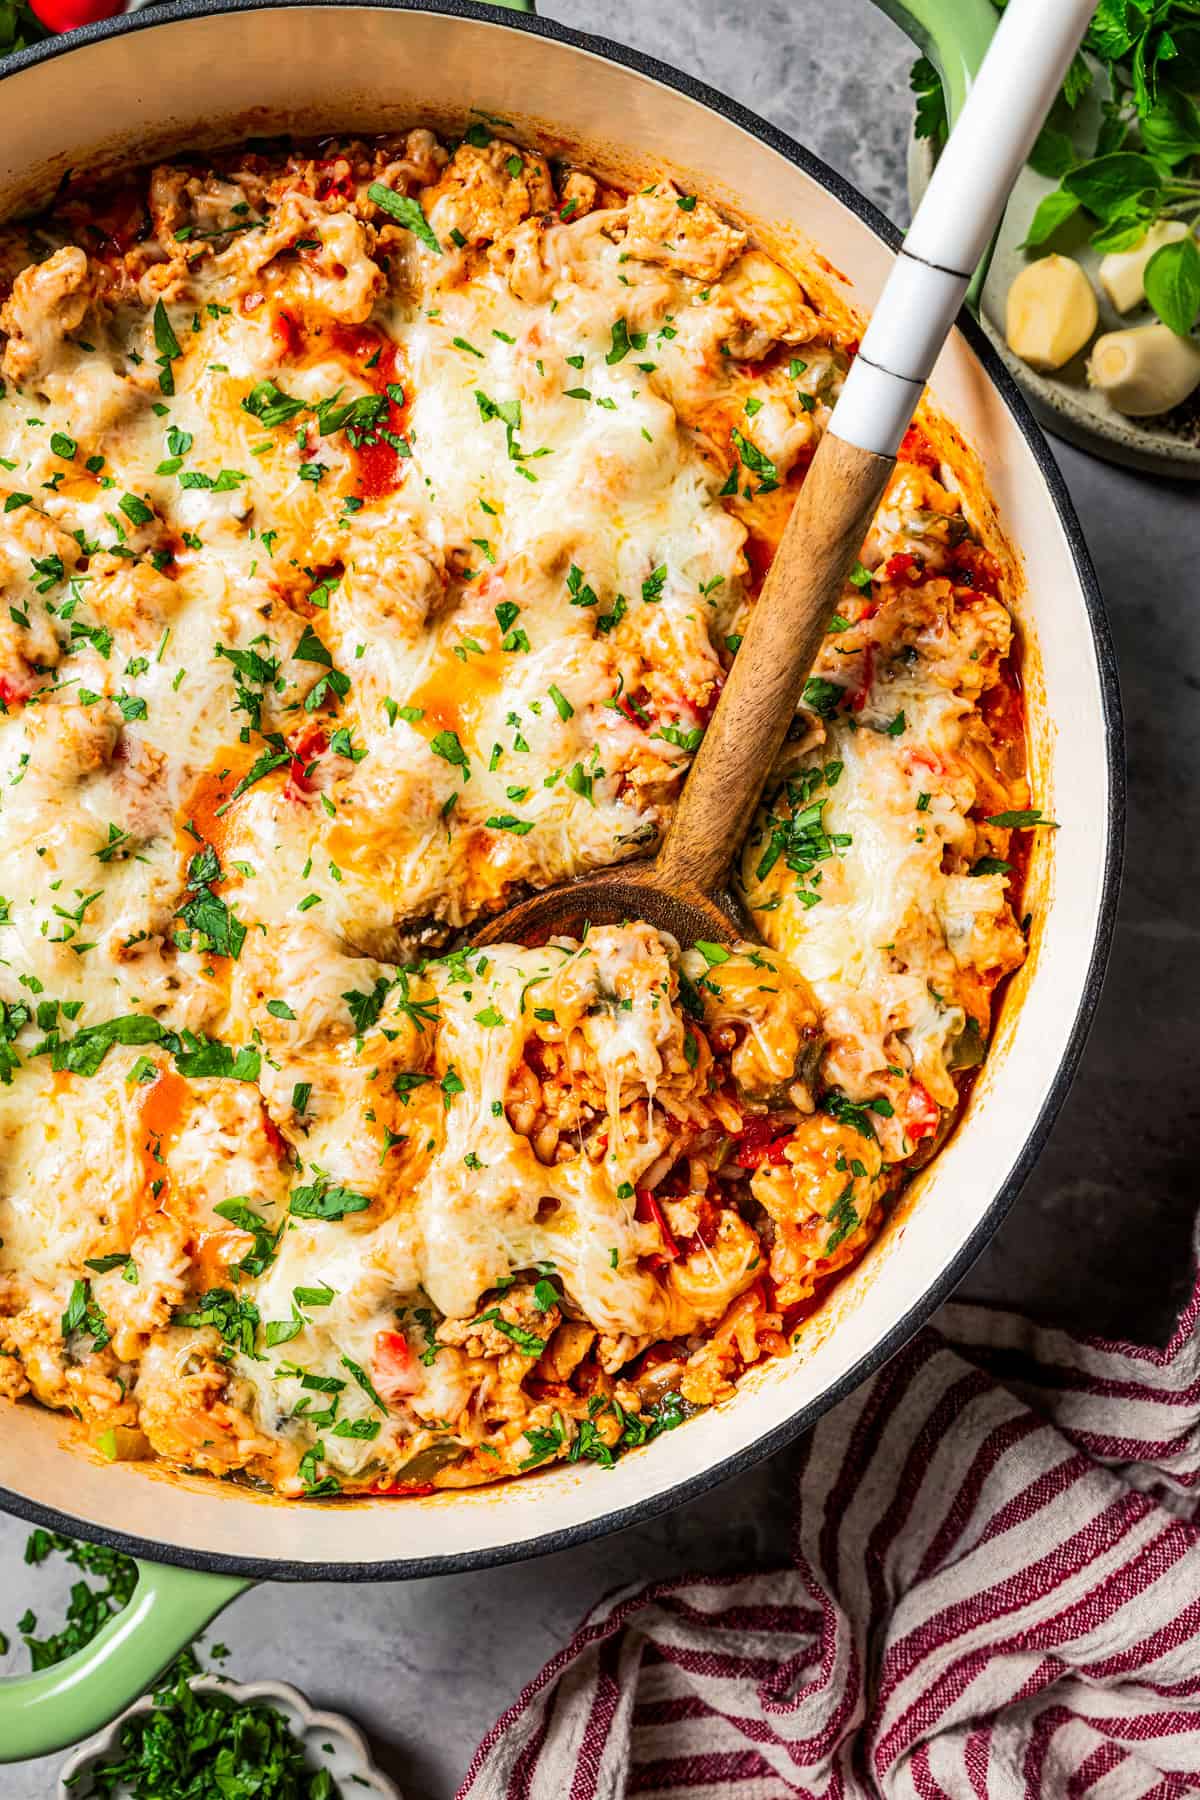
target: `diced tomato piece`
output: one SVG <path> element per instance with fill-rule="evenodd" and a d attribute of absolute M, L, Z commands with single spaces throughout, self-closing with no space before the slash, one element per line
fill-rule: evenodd
<path fill-rule="evenodd" d="M 636 1192 L 635 1218 L 644 1223 L 651 1222 L 658 1228 L 663 1244 L 662 1256 L 665 1261 L 675 1261 L 680 1254 L 679 1247 L 667 1223 L 657 1199 L 651 1191 L 639 1188 Z"/>
<path fill-rule="evenodd" d="M 308 772 L 308 766 L 297 757 L 293 757 L 287 776 L 287 791 L 290 798 L 310 795 L 315 790 L 315 784 Z"/>
<path fill-rule="evenodd" d="M 334 164 L 323 165 L 323 171 L 317 181 L 316 198 L 322 202 L 334 194 L 346 199 L 353 198 L 355 191 L 355 185 L 352 173 L 347 169 L 337 176 L 333 172 Z"/>
<path fill-rule="evenodd" d="M 720 1227 L 720 1210 L 706 1197 L 696 1202 L 698 1218 L 696 1231 L 681 1247 L 684 1254 L 689 1254 L 694 1247 L 710 1244 L 716 1240 Z"/>
<path fill-rule="evenodd" d="M 316 784 L 310 772 L 313 761 L 323 754 L 328 746 L 328 740 L 323 730 L 312 724 L 308 724 L 292 747 L 292 760 L 288 768 L 286 788 L 289 797 L 293 799 L 309 795 L 315 791 Z"/>
<path fill-rule="evenodd" d="M 941 1110 L 920 1082 L 915 1080 L 910 1087 L 904 1103 L 902 1114 L 903 1127 L 909 1140 L 915 1144 L 935 1135 L 940 1125 Z"/>
<path fill-rule="evenodd" d="M 950 575 L 956 585 L 968 587 L 979 593 L 994 597 L 998 594 L 1001 571 L 997 559 L 981 545 L 968 540 L 956 546 L 950 554 Z"/>
<path fill-rule="evenodd" d="M 33 690 L 33 683 L 22 684 L 4 676 L 0 676 L 0 709 L 7 710 L 11 706 L 23 704 Z"/>
<path fill-rule="evenodd" d="M 747 1121 L 734 1154 L 734 1160 L 739 1167 L 756 1169 L 766 1162 L 780 1164 L 786 1160 L 786 1147 L 794 1135 L 793 1127 L 767 1115 L 754 1115 Z"/>
<path fill-rule="evenodd" d="M 915 424 L 909 426 L 901 443 L 898 459 L 935 470 L 939 465 L 940 458 L 922 429 Z"/>
<path fill-rule="evenodd" d="M 383 1480 L 373 1485 L 369 1491 L 374 1495 L 386 1497 L 421 1497 L 435 1492 L 434 1483 L 407 1483 L 397 1480 L 393 1481 Z"/>
<path fill-rule="evenodd" d="M 390 1330 L 382 1330 L 376 1334 L 372 1363 L 374 1383 L 385 1400 L 391 1402 L 411 1395 L 419 1390 L 422 1384 L 420 1372 L 411 1348 L 403 1333 Z"/>
<path fill-rule="evenodd" d="M 894 554 L 886 562 L 884 572 L 886 578 L 893 581 L 904 581 L 911 585 L 915 585 L 923 578 L 924 570 L 918 558 L 913 553 L 901 551 Z"/>

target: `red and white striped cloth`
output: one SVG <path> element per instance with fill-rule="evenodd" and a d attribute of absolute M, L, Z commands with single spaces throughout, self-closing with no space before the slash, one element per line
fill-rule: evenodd
<path fill-rule="evenodd" d="M 1165 1351 L 1068 1336 L 994 1309 L 954 1304 L 867 1384 L 820 1421 L 806 1441 L 795 1501 L 794 1562 L 750 1577 L 666 1580 L 603 1602 L 493 1728 L 477 1753 L 458 1800 L 675 1800 L 857 1800 L 861 1796 L 1066 1800 L 1169 1800 L 1200 1789 L 1200 1530 L 1200 1288 Z"/>

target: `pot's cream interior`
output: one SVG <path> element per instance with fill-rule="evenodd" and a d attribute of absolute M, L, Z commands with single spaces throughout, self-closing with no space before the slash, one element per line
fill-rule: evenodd
<path fill-rule="evenodd" d="M 0 1487 L 99 1526 L 186 1550 L 235 1558 L 366 1565 L 492 1554 L 644 1504 L 697 1477 L 811 1408 L 904 1325 L 916 1328 L 927 1292 L 969 1241 L 1012 1172 L 1056 1080 L 1087 981 L 1100 920 L 1112 775 L 1097 654 L 1069 543 L 1032 452 L 964 340 L 955 336 L 936 369 L 934 396 L 981 458 L 1002 525 L 1024 560 L 1026 591 L 1021 605 L 1034 753 L 1035 799 L 1063 828 L 1039 835 L 1029 904 L 1037 919 L 1033 954 L 1008 998 L 997 1041 L 962 1124 L 891 1227 L 808 1327 L 801 1350 L 754 1372 L 735 1400 L 605 1471 L 591 1465 L 548 1472 L 528 1482 L 423 1500 L 328 1508 L 267 1503 L 210 1482 L 171 1482 L 133 1465 L 103 1465 L 73 1447 L 64 1419 L 26 1404 L 6 1409 L 0 1439 Z M 630 170 L 649 158 L 688 174 L 690 185 L 759 222 L 778 248 L 809 242 L 849 278 L 856 304 L 868 310 L 888 267 L 889 253 L 857 216 L 777 151 L 673 89 L 582 49 L 496 24 L 420 11 L 302 5 L 175 19 L 81 47 L 7 79 L 0 93 L 0 215 L 42 199 L 69 166 L 280 129 L 378 131 L 420 121 L 461 125 L 471 107 L 510 121 L 543 149 L 577 145 L 591 163 Z"/>

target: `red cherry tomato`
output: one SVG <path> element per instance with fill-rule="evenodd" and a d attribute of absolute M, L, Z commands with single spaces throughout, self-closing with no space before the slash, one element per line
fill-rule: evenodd
<path fill-rule="evenodd" d="M 31 0 L 32 9 L 42 24 L 52 31 L 64 32 L 120 14 L 126 10 L 122 0 Z"/>

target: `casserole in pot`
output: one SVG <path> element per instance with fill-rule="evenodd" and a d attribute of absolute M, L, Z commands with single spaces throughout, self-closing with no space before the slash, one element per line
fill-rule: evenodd
<path fill-rule="evenodd" d="M 1024 565 L 1016 610 L 1021 629 L 1031 785 L 1037 803 L 1062 829 L 1037 835 L 1022 906 L 1031 915 L 1030 948 L 1001 1015 L 996 1043 L 956 1133 L 906 1195 L 861 1260 L 809 1318 L 793 1353 L 754 1361 L 736 1396 L 628 1458 L 567 1461 L 529 1481 L 395 1504 L 282 1512 L 272 1499 L 186 1477 L 167 1490 L 137 1465 L 82 1455 L 59 1419 L 21 1403 L 6 1412 L 3 1480 L 10 1504 L 32 1516 L 107 1535 L 156 1555 L 246 1574 L 413 1573 L 518 1555 L 645 1514 L 783 1440 L 904 1338 L 957 1277 L 1011 1199 L 1072 1068 L 1095 992 L 1111 912 L 1119 819 L 1118 728 L 1107 641 L 1086 558 L 1046 449 L 984 353 L 961 336 L 946 350 L 933 385 L 935 400 L 966 440 L 960 468 L 979 467 L 1005 535 Z M 8 213 L 43 204 L 69 166 L 161 158 L 286 129 L 301 137 L 333 132 L 358 138 L 415 124 L 460 138 L 476 111 L 505 121 L 505 142 L 559 156 L 624 195 L 657 183 L 681 218 L 713 205 L 728 220 L 752 224 L 756 240 L 776 259 L 825 282 L 829 314 L 869 304 L 888 257 L 869 211 L 831 176 L 764 128 L 664 72 L 536 24 L 514 31 L 476 9 L 297 7 L 171 13 L 22 58 L 7 79 L 0 170 Z M 193 110 L 156 89 L 142 92 L 135 117 L 130 110 L 132 71 L 153 42 L 158 54 L 186 65 L 204 105 Z M 475 416 L 503 442 L 518 427 L 499 410 L 513 398 L 480 384 Z M 749 383 L 738 434 L 771 462 L 753 428 L 771 398 Z M 319 427 L 326 390 L 288 388 L 278 371 L 261 377 L 287 399 L 309 405 Z M 766 856 L 779 811 L 755 847 L 752 882 L 768 883 L 781 863 Z M 630 1254 L 663 1254 L 662 1221 L 651 1214 Z M 226 891 L 208 868 L 191 868 L 190 893 L 218 900 Z M 805 352 L 794 341 L 782 366 L 790 389 L 803 391 Z M 116 1048 L 123 1081 L 143 1054 L 155 1065 L 148 1087 L 164 1077 L 154 1051 Z M 297 1187 L 360 1193 L 326 1166 Z M 614 336 L 603 351 L 581 344 L 601 379 L 619 346 Z M 903 741 L 888 732 L 904 708 L 873 721 L 883 748 Z M 91 1290 L 81 1294 L 72 1330 L 90 1331 Z M 562 584 L 588 585 L 589 570 L 567 557 Z M 106 143 L 84 128 L 100 111 L 113 128 Z M 972 859 L 1007 860 L 999 843 L 978 845 Z M 763 892 L 759 924 L 770 939 L 773 894 Z M 461 357 L 483 361 L 477 339 L 463 330 Z M 696 721 L 664 712 L 661 717 L 684 738 Z M 286 71 L 275 54 L 282 20 L 290 46 Z M 510 1330 L 532 1332 L 529 1321 L 500 1312 Z M 220 1330 L 219 1321 L 172 1325 L 172 1330 Z M 290 990 L 262 991 L 295 1013 Z M 553 682 L 574 718 L 576 703 L 564 681 Z M 93 1272 L 98 1282 L 122 1279 L 116 1265 Z M 597 609 L 615 610 L 615 594 L 597 592 Z M 149 510 L 158 490 L 128 491 Z M 212 932 L 194 910 L 184 929 Z M 178 316 L 171 300 L 167 323 L 178 346 Z M 89 100 L 76 107 L 69 90 L 76 80 Z M 313 1485 L 337 1475 L 312 1464 Z M 533 1429 L 554 1432 L 554 1408 Z M 339 672 L 318 623 L 310 628 Z M 130 1251 L 116 1242 L 93 1261 Z M 476 1013 L 505 1010 L 488 996 Z M 518 1464 L 538 1448 L 526 1435 Z M 174 362 L 165 335 L 156 355 Z M 555 1270 L 538 1275 L 556 1294 Z M 224 900 L 226 928 L 239 906 Z M 216 484 L 222 464 L 200 470 Z M 990 817 L 1021 810 L 996 803 Z M 400 1074 L 433 1072 L 408 1062 Z M 652 584 L 662 563 L 639 574 Z M 812 800 L 797 793 L 793 814 Z M 127 703 L 147 697 L 127 686 Z"/>

